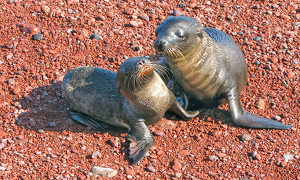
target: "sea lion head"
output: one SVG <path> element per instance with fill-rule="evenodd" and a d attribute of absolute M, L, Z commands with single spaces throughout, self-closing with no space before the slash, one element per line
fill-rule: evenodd
<path fill-rule="evenodd" d="M 117 77 L 116 82 L 118 88 L 122 94 L 126 92 L 127 93 L 133 93 L 141 89 L 142 88 L 152 80 L 154 76 L 154 63 L 149 60 L 149 59 L 142 57 L 131 57 L 133 58 L 128 58 L 120 67 L 117 73 Z"/>
<path fill-rule="evenodd" d="M 172 16 L 165 19 L 162 24 L 158 26 L 155 32 L 157 38 L 154 44 L 155 49 L 163 54 L 168 57 L 174 58 L 178 58 L 183 57 L 187 54 L 193 52 L 194 48 L 198 45 L 197 41 L 201 42 L 203 37 L 203 27 L 193 18 L 185 16 Z"/>

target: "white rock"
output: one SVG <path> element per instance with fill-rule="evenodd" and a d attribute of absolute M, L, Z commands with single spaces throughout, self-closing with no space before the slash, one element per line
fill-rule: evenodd
<path fill-rule="evenodd" d="M 288 154 L 284 154 L 283 156 L 286 162 L 288 162 L 288 161 L 293 159 L 293 155 Z"/>
<path fill-rule="evenodd" d="M 93 172 L 93 177 L 95 178 L 99 176 L 100 176 L 104 177 L 109 178 L 113 177 L 117 175 L 118 171 L 110 168 L 106 168 L 94 166 L 91 170 L 92 174 Z"/>

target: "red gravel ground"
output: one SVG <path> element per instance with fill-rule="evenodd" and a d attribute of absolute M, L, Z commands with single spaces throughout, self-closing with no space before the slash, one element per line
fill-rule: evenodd
<path fill-rule="evenodd" d="M 112 168 L 119 172 L 113 179 L 287 179 L 300 179 L 300 152 L 299 77 L 300 71 L 299 58 L 300 42 L 299 38 L 300 16 L 300 1 L 266 0 L 249 3 L 245 0 L 219 1 L 214 0 L 208 1 L 162 1 L 148 0 L 140 1 L 128 0 L 122 3 L 118 0 L 47 0 L 43 1 L 13 0 L 2 0 L 0 4 L 0 149 L 0 179 L 92 179 L 91 168 L 97 166 Z M 85 126 L 78 124 L 71 120 L 62 97 L 59 80 L 54 81 L 76 66 L 97 66 L 116 71 L 120 65 L 127 57 L 151 55 L 156 53 L 153 47 L 156 27 L 168 16 L 181 14 L 195 17 L 203 26 L 220 29 L 228 34 L 237 42 L 244 52 L 247 59 L 249 73 L 248 82 L 241 97 L 244 108 L 254 114 L 275 119 L 285 124 L 294 125 L 292 130 L 268 130 L 246 129 L 235 126 L 231 123 L 227 104 L 217 109 L 208 109 L 203 111 L 200 116 L 188 122 L 169 120 L 177 117 L 167 115 L 159 124 L 149 127 L 155 136 L 155 145 L 138 165 L 129 165 L 125 133 L 117 131 L 104 133 L 97 132 Z M 99 34 L 100 40 L 89 38 L 95 33 Z M 240 136 L 246 133 L 243 142 Z"/>

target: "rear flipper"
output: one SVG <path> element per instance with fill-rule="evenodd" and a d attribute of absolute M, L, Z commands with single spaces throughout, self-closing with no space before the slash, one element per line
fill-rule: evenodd
<path fill-rule="evenodd" d="M 293 127 L 290 125 L 285 125 L 273 120 L 261 117 L 254 115 L 246 111 L 244 111 L 244 114 L 240 117 L 234 121 L 238 126 L 248 127 L 253 128 L 260 128 L 277 129 L 289 129 Z"/>
<path fill-rule="evenodd" d="M 149 149 L 153 146 L 154 142 L 154 139 L 149 130 L 145 124 L 143 120 L 142 120 L 138 122 L 134 122 L 130 123 L 131 130 L 130 131 L 126 137 L 127 140 L 130 141 L 129 152 L 129 158 L 133 159 L 132 164 L 140 163 L 138 162 L 145 156 Z"/>
<path fill-rule="evenodd" d="M 229 104 L 230 111 L 233 122 L 238 126 L 246 127 L 251 128 L 255 128 L 284 129 L 289 129 L 293 127 L 290 125 L 285 125 L 270 119 L 268 119 L 254 115 L 244 110 L 243 109 L 240 102 L 237 91 L 233 89 L 227 95 L 227 100 Z"/>
<path fill-rule="evenodd" d="M 180 104 L 176 99 L 174 103 L 172 106 L 171 106 L 169 110 L 173 111 L 174 112 L 180 116 L 183 120 L 187 121 L 192 119 L 198 115 L 199 113 L 199 111 L 198 110 L 194 111 L 186 111 Z"/>
<path fill-rule="evenodd" d="M 95 120 L 87 115 L 77 112 L 73 111 L 72 111 L 70 111 L 70 114 L 73 119 L 78 122 L 90 127 L 95 130 L 101 131 L 105 131 L 107 128 L 107 124 L 105 123 L 100 122 L 96 120 Z"/>

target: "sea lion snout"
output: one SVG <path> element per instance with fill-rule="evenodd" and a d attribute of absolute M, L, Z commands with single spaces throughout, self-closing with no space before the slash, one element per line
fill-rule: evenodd
<path fill-rule="evenodd" d="M 136 63 L 143 66 L 147 65 L 146 60 L 147 62 L 147 60 L 143 58 L 143 59 L 140 60 Z"/>
<path fill-rule="evenodd" d="M 165 46 L 166 46 L 167 42 L 166 40 L 162 39 L 158 39 L 154 42 L 154 46 L 157 51 L 162 52 L 163 51 Z"/>

